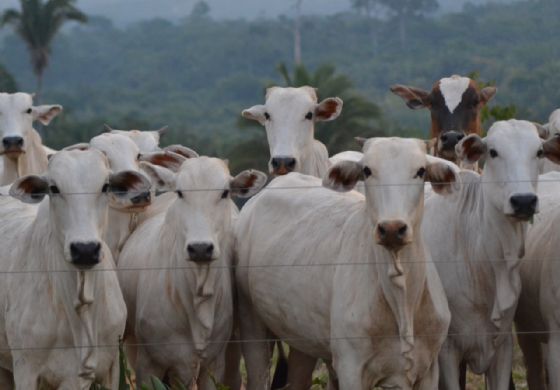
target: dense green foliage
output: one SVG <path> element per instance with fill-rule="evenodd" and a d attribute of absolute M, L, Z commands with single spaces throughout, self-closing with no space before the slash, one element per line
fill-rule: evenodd
<path fill-rule="evenodd" d="M 64 23 L 72 20 L 82 22 L 87 20 L 86 16 L 74 6 L 75 0 L 47 0 L 44 2 L 41 0 L 20 0 L 20 9 L 9 9 L 4 11 L 0 17 L 0 26 L 9 25 L 13 26 L 15 32 L 23 40 L 29 51 L 32 67 L 38 81 L 38 94 L 41 90 L 43 74 L 48 64 L 51 51 L 51 46 L 54 38 Z"/>
<path fill-rule="evenodd" d="M 55 147 L 87 139 L 98 132 L 105 121 L 115 128 L 156 128 L 169 123 L 171 132 L 164 142 L 179 142 L 193 147 L 204 153 L 227 157 L 234 146 L 264 135 L 264 131 L 238 127 L 238 118 L 242 109 L 263 102 L 265 85 L 285 83 L 277 71 L 278 63 L 292 63 L 292 21 L 284 17 L 251 21 L 215 21 L 208 18 L 190 16 L 177 25 L 164 20 L 151 20 L 117 30 L 108 20 L 92 17 L 87 25 L 78 25 L 61 33 L 53 46 L 51 65 L 46 72 L 44 101 L 64 104 L 64 117 L 56 120 L 46 134 L 46 142 Z M 332 64 L 340 74 L 347 75 L 361 94 L 375 102 L 383 114 L 383 133 L 424 136 L 428 129 L 429 116 L 427 111 L 410 111 L 400 99 L 388 91 L 390 84 L 401 83 L 429 89 L 436 79 L 453 74 L 467 74 L 476 70 L 484 80 L 495 80 L 499 92 L 491 105 L 517 106 L 517 117 L 544 121 L 560 101 L 560 43 L 559 2 L 536 3 L 527 1 L 509 5 L 497 4 L 466 8 L 464 12 L 436 17 L 407 16 L 407 44 L 403 50 L 394 22 L 390 19 L 384 21 L 354 13 L 322 17 L 302 17 L 302 40 L 303 60 L 309 70 L 315 72 L 322 64 Z M 0 57 L 23 89 L 33 91 L 33 74 L 22 43 L 17 37 L 7 36 L 0 51 Z M 362 134 L 352 128 L 339 128 L 353 136 Z"/>
<path fill-rule="evenodd" d="M 17 91 L 17 85 L 12 75 L 0 64 L 0 92 L 7 92 L 12 93 Z"/>

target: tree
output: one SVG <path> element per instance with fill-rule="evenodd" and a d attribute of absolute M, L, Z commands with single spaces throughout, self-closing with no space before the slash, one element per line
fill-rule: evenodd
<path fill-rule="evenodd" d="M 1 65 L 0 66 L 0 92 L 4 92 L 13 93 L 17 91 L 17 85 L 14 79 L 10 73 Z"/>
<path fill-rule="evenodd" d="M 51 52 L 51 46 L 55 36 L 66 21 L 75 21 L 83 23 L 87 21 L 87 16 L 74 6 L 75 0 L 48 0 L 44 3 L 40 0 L 20 0 L 20 10 L 12 9 L 6 10 L 0 17 L 0 27 L 7 25 L 11 25 L 15 31 L 27 45 L 31 58 L 31 62 L 33 70 L 37 78 L 37 97 L 39 96 L 42 88 L 43 78 L 44 71 L 48 65 Z"/>
<path fill-rule="evenodd" d="M 209 17 L 210 11 L 210 7 L 205 1 L 201 0 L 197 2 L 196 2 L 193 7 L 191 11 L 190 18 L 195 19 L 204 19 Z"/>

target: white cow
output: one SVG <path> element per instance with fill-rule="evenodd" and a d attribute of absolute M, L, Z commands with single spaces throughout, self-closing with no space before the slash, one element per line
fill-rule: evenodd
<path fill-rule="evenodd" d="M 247 368 L 249 390 L 268 389 L 268 364 L 270 357 L 268 330 L 285 340 L 292 348 L 315 358 L 319 357 L 332 362 L 342 390 L 369 389 L 374 386 L 405 389 L 435 389 L 438 379 L 437 356 L 446 334 L 450 316 L 442 287 L 420 233 L 424 202 L 423 193 L 424 181 L 432 181 L 437 192 L 456 191 L 456 174 L 451 164 L 427 155 L 424 143 L 418 140 L 391 138 L 369 139 L 364 146 L 364 156 L 361 162 L 342 161 L 330 168 L 322 185 L 340 191 L 350 191 L 343 194 L 321 187 L 321 179 L 295 173 L 275 178 L 263 192 L 249 201 L 241 211 L 236 229 L 237 282 L 243 352 Z M 359 179 L 364 181 L 366 196 L 351 190 Z M 291 388 L 302 388 L 301 383 L 290 383 Z"/>
<path fill-rule="evenodd" d="M 546 138 L 551 138 L 560 136 L 560 109 L 556 109 L 550 114 L 548 122 L 542 126 L 542 130 L 541 132 L 543 136 L 546 135 Z M 541 173 L 545 173 L 553 171 L 560 171 L 560 165 L 551 161 L 547 160 L 542 163 Z"/>
<path fill-rule="evenodd" d="M 38 389 L 40 383 L 50 388 L 87 390 L 95 380 L 115 390 L 118 386 L 118 340 L 125 328 L 126 311 L 111 254 L 102 239 L 107 223 L 107 215 L 110 198 L 129 198 L 135 191 L 144 191 L 150 186 L 143 176 L 128 171 L 112 174 L 105 156 L 97 151 L 62 151 L 52 157 L 44 176 L 28 176 L 18 179 L 9 190 L 12 196 L 26 203 L 41 203 L 37 206 L 0 207 L 0 243 L 4 249 L 0 254 L 0 266 L 9 272 L 0 285 L 0 365 L 3 369 L 3 388 L 11 388 L 11 379 L 6 371 L 12 371 L 16 389 Z"/>
<path fill-rule="evenodd" d="M 32 95 L 24 93 L 0 93 L 0 150 L 1 160 L 0 185 L 10 184 L 20 176 L 43 173 L 47 167 L 47 152 L 43 147 L 40 136 L 33 128 L 32 123 L 38 119 L 43 125 L 48 125 L 52 119 L 62 111 L 62 105 L 47 105 L 33 106 Z"/>
<path fill-rule="evenodd" d="M 459 389 L 459 363 L 464 360 L 476 374 L 486 373 L 490 390 L 509 389 L 512 360 L 512 322 L 521 288 L 519 268 L 523 255 L 528 221 L 538 209 L 538 198 L 535 193 L 537 183 L 539 158 L 546 157 L 557 159 L 558 154 L 541 141 L 536 128 L 531 122 L 511 120 L 496 122 L 483 140 L 478 135 L 470 135 L 462 139 L 456 146 L 458 157 L 468 163 L 474 163 L 483 157 L 486 161 L 482 175 L 467 171 L 462 172 L 463 184 L 462 191 L 453 197 L 432 196 L 427 200 L 422 229 L 445 289 L 452 315 L 448 338 L 440 354 L 440 389 L 452 390 Z"/>
<path fill-rule="evenodd" d="M 135 142 L 138 147 L 142 153 L 154 152 L 160 150 L 159 144 L 161 136 L 165 134 L 167 130 L 167 125 L 157 130 L 150 131 L 130 130 L 119 130 L 111 128 L 109 125 L 105 124 L 104 127 L 104 132 L 115 134 L 120 134 L 128 137 Z"/>
<path fill-rule="evenodd" d="M 335 120 L 340 114 L 343 104 L 342 99 L 335 97 L 327 98 L 319 103 L 315 89 L 308 86 L 297 88 L 272 87 L 267 89 L 265 104 L 254 106 L 242 112 L 243 117 L 258 121 L 261 125 L 265 126 L 271 158 L 269 162 L 270 172 L 279 175 L 294 171 L 303 173 L 318 177 L 323 177 L 330 165 L 327 150 L 324 144 L 314 138 L 314 122 Z"/>
<path fill-rule="evenodd" d="M 530 390 L 560 389 L 560 373 L 558 369 L 560 365 L 560 298 L 558 286 L 558 278 L 560 274 L 560 262 L 558 258 L 560 247 L 557 228 L 560 221 L 560 172 L 550 172 L 539 177 L 539 193 L 540 213 L 535 216 L 534 224 L 530 226 L 527 235 L 526 257 L 522 263 L 520 269 L 522 288 L 515 320 L 518 339 L 524 355 L 527 368 L 527 380 Z M 560 138 L 555 137 L 555 147 L 560 149 Z M 546 367 L 548 376 L 548 384 L 545 375 Z"/>
<path fill-rule="evenodd" d="M 177 174 L 148 163 L 141 163 L 156 181 L 163 181 L 177 196 L 167 211 L 146 221 L 132 235 L 122 251 L 119 264 L 119 276 L 129 314 L 127 329 L 127 339 L 137 340 L 139 344 L 136 360 L 136 372 L 138 383 L 152 375 L 162 378 L 166 376 L 172 381 L 177 380 L 188 385 L 198 379 L 199 389 L 215 389 L 206 374 L 209 369 L 218 379 L 222 376 L 225 345 L 231 334 L 233 319 L 231 268 L 232 264 L 232 220 L 238 211 L 230 197 L 250 197 L 266 183 L 266 175 L 257 171 L 245 171 L 232 178 L 225 162 L 216 158 L 201 157 L 186 160 Z M 151 267 L 157 269 L 139 271 Z"/>

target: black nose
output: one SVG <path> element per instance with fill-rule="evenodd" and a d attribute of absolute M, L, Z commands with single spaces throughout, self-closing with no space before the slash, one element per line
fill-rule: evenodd
<path fill-rule="evenodd" d="M 455 145 L 465 136 L 463 135 L 465 134 L 454 131 L 449 131 L 444 133 L 440 135 L 441 149 L 444 150 L 453 150 L 454 152 Z"/>
<path fill-rule="evenodd" d="M 271 164 L 273 171 L 273 173 L 279 175 L 283 175 L 293 171 L 296 165 L 296 159 L 292 157 L 273 157 L 271 160 Z"/>
<path fill-rule="evenodd" d="M 523 219 L 527 219 L 531 217 L 535 214 L 538 202 L 538 197 L 534 194 L 517 194 L 510 197 L 510 202 L 514 212 L 514 216 Z"/>
<path fill-rule="evenodd" d="M 396 221 L 387 221 L 379 223 L 377 229 L 377 239 L 378 243 L 386 247 L 391 250 L 399 249 L 407 243 L 408 239 L 407 235 L 408 231 L 408 227 L 406 223 L 402 221 L 394 220 Z"/>
<path fill-rule="evenodd" d="M 189 259 L 194 262 L 199 263 L 209 262 L 213 259 L 214 247 L 213 243 L 192 243 L 187 246 L 187 250 L 189 255 Z"/>
<path fill-rule="evenodd" d="M 10 137 L 5 137 L 2 139 L 2 143 L 4 147 L 5 150 L 19 150 L 23 147 L 24 141 L 22 137 L 16 136 L 8 136 Z"/>
<path fill-rule="evenodd" d="M 132 198 L 131 199 L 132 204 L 136 205 L 143 204 L 149 204 L 151 201 L 151 196 L 150 192 L 144 192 Z"/>
<path fill-rule="evenodd" d="M 89 268 L 94 266 L 100 262 L 101 243 L 97 242 L 87 242 L 85 243 L 74 243 L 70 244 L 70 252 L 73 264 L 79 267 Z"/>

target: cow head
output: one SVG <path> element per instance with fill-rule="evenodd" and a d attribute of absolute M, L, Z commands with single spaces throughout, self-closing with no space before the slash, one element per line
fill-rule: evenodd
<path fill-rule="evenodd" d="M 161 137 L 167 132 L 168 127 L 165 126 L 157 130 L 150 131 L 132 130 L 122 130 L 112 129 L 109 125 L 105 124 L 104 126 L 103 133 L 107 133 L 118 134 L 123 135 L 130 138 L 138 147 L 142 153 L 146 153 L 153 152 L 159 150 L 159 145 Z"/>
<path fill-rule="evenodd" d="M 169 207 L 166 217 L 167 225 L 172 226 L 178 237 L 178 241 L 185 244 L 177 248 L 179 257 L 198 264 L 206 264 L 220 257 L 221 249 L 225 236 L 231 227 L 232 207 L 231 197 L 248 197 L 257 192 L 266 182 L 266 175 L 262 172 L 250 170 L 242 172 L 235 177 L 231 177 L 226 163 L 220 159 L 204 157 L 185 160 L 178 173 L 174 173 L 167 169 L 148 163 L 142 162 L 143 169 L 151 175 L 154 181 L 160 181 L 166 184 L 168 190 L 177 192 L 177 200 Z"/>
<path fill-rule="evenodd" d="M 52 119 L 62 111 L 62 106 L 58 105 L 47 105 L 33 106 L 32 95 L 24 93 L 16 93 L 12 94 L 4 93 L 0 93 L 0 155 L 5 155 L 14 159 L 26 151 L 26 139 L 29 132 L 33 130 L 32 124 L 35 120 L 39 120 L 43 125 L 48 125 Z"/>
<path fill-rule="evenodd" d="M 538 198 L 536 194 L 536 188 L 539 170 L 539 159 L 547 158 L 556 163 L 560 162 L 560 138 L 556 137 L 544 142 L 540 138 L 537 129 L 533 123 L 525 121 L 513 120 L 495 122 L 484 139 L 474 134 L 463 138 L 456 147 L 457 156 L 465 162 L 472 164 L 482 158 L 486 160 L 482 178 L 482 190 L 484 194 L 495 208 L 504 214 L 518 220 L 528 220 L 538 211 Z"/>
<path fill-rule="evenodd" d="M 393 138 L 373 138 L 366 141 L 363 147 L 363 157 L 360 162 L 342 161 L 332 166 L 323 181 L 324 186 L 339 191 L 350 191 L 359 180 L 363 181 L 365 186 L 367 209 L 375 230 L 374 234 L 376 242 L 391 251 L 396 252 L 413 240 L 415 229 L 419 229 L 423 211 L 424 197 L 424 182 L 431 182 L 436 193 L 447 194 L 456 190 L 458 179 L 458 167 L 442 159 L 427 155 L 425 144 L 420 140 Z"/>
<path fill-rule="evenodd" d="M 91 139 L 90 143 L 77 144 L 64 149 L 71 150 L 78 149 L 85 150 L 90 148 L 95 149 L 104 153 L 108 160 L 110 168 L 113 172 L 128 171 L 133 171 L 144 176 L 145 180 L 149 182 L 149 178 L 140 168 L 139 161 L 148 161 L 161 166 L 177 171 L 185 159 L 184 157 L 175 153 L 166 151 L 158 151 L 146 153 L 141 153 L 137 145 L 131 138 L 121 134 L 108 133 L 104 133 Z M 143 210 L 151 204 L 152 195 L 149 188 L 143 193 L 139 193 L 130 198 L 123 198 L 115 195 L 111 195 L 111 207 L 124 212 L 138 212 Z M 157 189 L 159 183 L 154 183 Z"/>
<path fill-rule="evenodd" d="M 343 103 L 341 99 L 335 97 L 328 98 L 319 103 L 316 92 L 313 88 L 305 86 L 298 88 L 289 88 L 273 87 L 268 89 L 266 95 L 266 101 L 264 105 L 257 105 L 243 111 L 243 117 L 258 121 L 261 125 L 265 126 L 271 157 L 269 164 L 270 172 L 277 175 L 282 175 L 294 171 L 300 171 L 302 159 L 313 153 L 314 131 L 314 122 L 334 120 L 340 115 Z"/>
<path fill-rule="evenodd" d="M 107 159 L 103 154 L 95 150 L 60 151 L 50 159 L 47 171 L 44 176 L 28 176 L 18 179 L 10 189 L 10 195 L 27 203 L 40 203 L 48 194 L 48 223 L 52 226 L 51 230 L 62 246 L 65 260 L 80 269 L 91 268 L 103 260 L 103 244 L 102 239 L 107 222 L 107 214 L 110 194 L 122 198 L 132 198 L 138 193 L 146 192 L 150 184 L 142 175 L 132 171 L 125 171 L 115 174 L 111 173 Z"/>
<path fill-rule="evenodd" d="M 401 85 L 391 86 L 391 91 L 405 100 L 408 107 L 412 109 L 428 108 L 431 113 L 431 137 L 434 141 L 435 155 L 452 161 L 456 160 L 455 146 L 463 137 L 469 134 L 482 134 L 481 119 L 481 110 L 496 93 L 496 87 L 486 87 L 480 90 L 475 81 L 469 78 L 456 76 L 443 78 L 434 85 L 431 91 L 427 91 L 417 88 Z"/>

